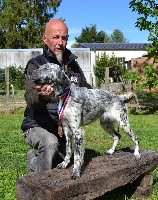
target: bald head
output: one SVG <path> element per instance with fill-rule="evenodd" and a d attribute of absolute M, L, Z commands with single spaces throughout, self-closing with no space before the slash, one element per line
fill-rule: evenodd
<path fill-rule="evenodd" d="M 45 31 L 43 36 L 43 40 L 44 42 L 47 46 L 49 51 L 50 51 L 56 55 L 56 57 L 61 58 L 62 60 L 62 55 L 63 55 L 66 48 L 68 37 L 68 29 L 66 25 L 63 20 L 57 19 L 53 19 L 47 23 L 45 27 Z"/>
<path fill-rule="evenodd" d="M 46 35 L 51 34 L 52 30 L 62 29 L 63 30 L 68 34 L 68 29 L 66 25 L 63 20 L 58 19 L 54 19 L 50 21 L 46 24 L 45 29 L 45 33 L 44 34 Z"/>

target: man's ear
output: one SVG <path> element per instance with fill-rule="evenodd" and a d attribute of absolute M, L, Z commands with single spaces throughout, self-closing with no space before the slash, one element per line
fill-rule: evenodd
<path fill-rule="evenodd" d="M 47 43 L 47 38 L 45 34 L 43 36 L 43 40 L 46 45 Z"/>

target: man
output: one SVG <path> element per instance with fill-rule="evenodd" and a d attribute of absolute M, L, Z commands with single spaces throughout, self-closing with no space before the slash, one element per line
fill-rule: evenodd
<path fill-rule="evenodd" d="M 58 120 L 57 103 L 57 99 L 52 97 L 53 95 L 53 88 L 48 84 L 36 84 L 31 80 L 28 77 L 32 70 L 36 69 L 45 64 L 49 62 L 57 64 L 61 66 L 72 82 L 76 84 L 80 87 L 84 87 L 91 88 L 90 84 L 88 84 L 82 71 L 78 64 L 75 60 L 77 58 L 71 51 L 66 48 L 68 37 L 68 29 L 66 25 L 63 21 L 58 19 L 55 19 L 50 21 L 46 24 L 45 31 L 43 35 L 43 40 L 45 44 L 43 50 L 43 54 L 36 57 L 28 61 L 25 71 L 25 80 L 26 78 L 25 86 L 26 90 L 25 94 L 25 98 L 27 105 L 26 109 L 24 113 L 24 118 L 23 122 L 21 126 L 25 140 L 33 149 L 29 150 L 27 153 L 28 162 L 27 169 L 28 172 L 38 172 L 54 168 L 58 163 L 62 162 L 65 155 L 65 138 L 63 134 L 58 130 L 60 122 Z"/>

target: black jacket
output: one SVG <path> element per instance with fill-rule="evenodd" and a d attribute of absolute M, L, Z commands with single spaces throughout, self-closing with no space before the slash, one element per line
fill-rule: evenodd
<path fill-rule="evenodd" d="M 46 45 L 43 49 L 43 54 L 29 60 L 25 69 L 25 90 L 26 88 L 25 96 L 25 100 L 27 104 L 27 106 L 24 113 L 24 119 L 22 123 L 21 128 L 23 131 L 29 128 L 31 128 L 39 126 L 53 133 L 57 133 L 58 122 L 57 103 L 57 99 L 53 98 L 49 100 L 44 99 L 41 95 L 39 95 L 35 88 L 35 83 L 31 80 L 27 78 L 27 75 L 29 75 L 29 72 L 40 67 L 42 65 L 48 63 L 48 62 L 53 63 L 60 65 L 58 61 L 55 56 L 47 50 L 47 46 Z M 66 73 L 70 79 L 74 80 L 73 79 L 72 77 L 77 77 L 78 83 L 77 81 L 78 86 L 83 87 L 91 88 L 90 84 L 88 84 L 82 71 L 78 64 L 75 60 L 77 58 L 70 50 L 66 49 L 64 55 L 68 63 Z"/>

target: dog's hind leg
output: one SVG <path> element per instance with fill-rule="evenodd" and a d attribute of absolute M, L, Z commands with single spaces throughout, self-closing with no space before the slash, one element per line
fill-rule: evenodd
<path fill-rule="evenodd" d="M 134 156 L 136 160 L 140 158 L 139 147 L 139 143 L 138 138 L 130 127 L 129 121 L 128 120 L 128 116 L 125 116 L 121 117 L 121 119 L 119 123 L 120 123 L 119 126 L 119 127 L 130 136 L 134 143 L 135 148 L 134 152 Z"/>
<path fill-rule="evenodd" d="M 100 120 L 100 123 L 103 129 L 112 136 L 114 141 L 112 146 L 111 149 L 110 149 L 105 152 L 105 154 L 113 154 L 119 141 L 121 136 L 114 130 L 114 122 L 110 120 L 112 119 L 106 117 L 106 120 L 103 115 Z"/>
<path fill-rule="evenodd" d="M 84 130 L 81 128 L 77 129 L 79 130 L 74 131 L 74 164 L 73 171 L 71 177 L 72 179 L 76 179 L 80 177 L 81 175 L 81 168 L 84 161 Z"/>

